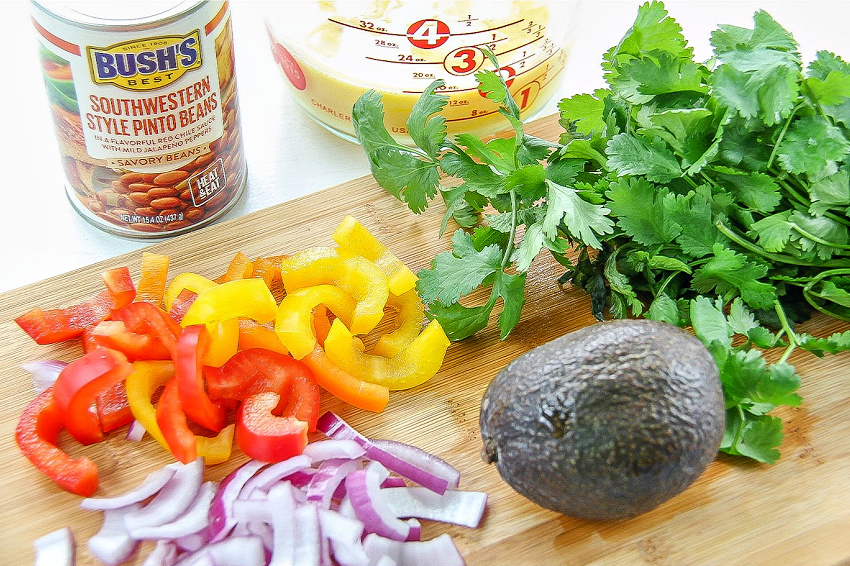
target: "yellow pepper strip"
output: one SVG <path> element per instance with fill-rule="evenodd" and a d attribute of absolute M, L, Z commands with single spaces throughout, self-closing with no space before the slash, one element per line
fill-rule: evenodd
<path fill-rule="evenodd" d="M 277 304 L 270 290 L 261 279 L 252 278 L 231 281 L 212 287 L 200 293 L 182 319 L 181 323 L 184 327 L 195 324 L 203 324 L 222 321 L 235 318 L 249 318 L 260 323 L 273 321 L 277 313 Z"/>
<path fill-rule="evenodd" d="M 133 362 L 134 370 L 126 379 L 126 388 L 128 401 L 133 415 L 151 436 L 166 449 L 170 451 L 157 423 L 156 412 L 152 399 L 157 390 L 165 385 L 174 375 L 173 361 L 137 361 Z M 203 456 L 208 464 L 215 464 L 227 461 L 231 455 L 235 425 L 228 425 L 215 437 L 197 437 L 197 448 L 198 456 Z"/>
<path fill-rule="evenodd" d="M 150 302 L 158 307 L 162 306 L 165 290 L 170 259 L 169 256 L 147 252 L 142 253 L 140 276 L 137 286 L 137 290 L 135 298 L 135 302 Z"/>
<path fill-rule="evenodd" d="M 353 334 L 364 334 L 375 328 L 385 314 L 383 310 L 389 295 L 388 282 L 383 272 L 372 262 L 360 256 L 344 257 L 328 257 L 316 259 L 302 267 L 290 270 L 286 266 L 287 261 L 282 262 L 281 278 L 288 294 L 300 289 L 318 285 L 335 285 L 353 297 L 356 301 L 349 328 Z"/>
<path fill-rule="evenodd" d="M 386 275 L 388 279 L 390 292 L 395 295 L 400 295 L 414 288 L 418 277 L 370 232 L 351 215 L 346 215 L 331 236 L 338 245 L 342 256 L 359 255 L 375 263 Z"/>
<path fill-rule="evenodd" d="M 392 331 L 382 334 L 371 350 L 372 354 L 390 358 L 396 355 L 413 342 L 422 330 L 425 319 L 424 304 L 414 288 L 398 296 L 392 294 L 388 297 L 387 306 L 396 312 L 395 321 L 396 328 Z"/>
<path fill-rule="evenodd" d="M 279 267 L 279 274 L 285 285 L 285 278 L 289 273 L 298 271 L 307 267 L 318 259 L 334 258 L 339 256 L 336 248 L 319 246 L 304 249 L 288 256 L 282 258 Z"/>
<path fill-rule="evenodd" d="M 187 289 L 197 294 L 217 285 L 214 281 L 195 273 L 189 272 L 184 272 L 176 276 L 171 282 L 165 290 L 164 299 L 165 310 L 170 311 L 174 302 L 182 290 Z"/>
<path fill-rule="evenodd" d="M 204 358 L 204 364 L 208 366 L 220 367 L 237 352 L 239 343 L 239 320 L 235 318 L 217 322 L 211 322 L 206 324 L 207 329 L 210 336 L 210 342 L 208 351 Z"/>
<path fill-rule="evenodd" d="M 352 334 L 338 318 L 332 324 L 325 342 L 325 350 L 328 357 L 332 362 L 358 379 L 384 386 L 391 390 L 407 389 L 422 384 L 436 374 L 442 364 L 450 342 L 439 323 L 435 320 L 431 321 L 413 342 L 396 355 L 390 358 L 366 353 L 355 345 Z"/>
<path fill-rule="evenodd" d="M 285 345 L 281 342 L 271 325 L 263 324 L 247 319 L 243 319 L 239 321 L 239 332 L 238 349 L 243 350 L 255 348 L 260 348 L 277 352 L 283 354 L 290 354 Z"/>
<path fill-rule="evenodd" d="M 318 341 L 315 331 L 314 322 L 315 318 L 314 311 L 318 305 L 323 304 L 347 325 L 351 325 L 351 319 L 356 306 L 354 298 L 338 287 L 331 285 L 316 285 L 295 290 L 285 296 L 279 305 L 275 325 L 275 331 L 281 343 L 285 345 L 294 359 L 300 359 L 312 352 Z"/>
<path fill-rule="evenodd" d="M 237 252 L 233 259 L 231 261 L 226 272 L 220 277 L 216 279 L 216 283 L 220 283 L 249 278 L 253 270 L 253 264 L 249 258 L 242 252 Z"/>

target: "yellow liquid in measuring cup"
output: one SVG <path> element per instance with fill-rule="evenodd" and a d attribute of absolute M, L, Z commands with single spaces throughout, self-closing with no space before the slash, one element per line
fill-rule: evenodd
<path fill-rule="evenodd" d="M 487 46 L 497 55 L 501 72 L 519 106 L 523 120 L 531 117 L 552 98 L 560 85 L 566 63 L 573 2 L 493 1 L 445 3 L 429 2 L 311 2 L 298 9 L 301 16 L 291 13 L 270 16 L 267 21 L 275 59 L 282 70 L 297 103 L 314 119 L 345 138 L 355 138 L 351 108 L 361 95 L 372 88 L 382 95 L 387 130 L 402 143 L 411 143 L 405 123 L 422 92 L 438 77 L 447 83 L 440 92 L 450 97 L 441 115 L 445 118 L 449 135 L 466 132 L 484 136 L 510 127 L 497 111 L 498 106 L 480 94 L 474 74 L 481 69 L 494 70 L 481 48 Z"/>

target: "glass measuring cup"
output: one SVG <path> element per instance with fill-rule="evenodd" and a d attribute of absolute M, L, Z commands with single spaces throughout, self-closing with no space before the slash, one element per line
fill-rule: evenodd
<path fill-rule="evenodd" d="M 501 72 L 521 110 L 523 120 L 531 117 L 552 98 L 560 85 L 568 54 L 576 1 L 499 0 L 450 2 L 402 0 L 288 2 L 267 11 L 266 22 L 274 57 L 285 76 L 292 96 L 306 113 L 333 132 L 347 139 L 355 140 L 351 114 L 355 101 L 370 88 L 382 93 L 387 129 L 401 142 L 410 143 L 405 124 L 413 106 L 425 88 L 438 78 L 446 82 L 441 92 L 450 98 L 443 112 L 449 135 L 465 132 L 486 136 L 509 126 L 497 112 L 497 105 L 479 93 L 474 73 L 482 69 L 494 70 L 481 48 L 487 46 L 497 55 Z"/>

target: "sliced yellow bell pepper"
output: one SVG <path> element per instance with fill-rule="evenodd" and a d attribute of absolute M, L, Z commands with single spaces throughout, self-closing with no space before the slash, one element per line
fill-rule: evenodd
<path fill-rule="evenodd" d="M 346 256 L 359 255 L 375 263 L 387 276 L 390 292 L 396 295 L 400 295 L 414 288 L 418 277 L 383 244 L 351 215 L 346 215 L 331 236 L 340 248 L 340 255 Z"/>
<path fill-rule="evenodd" d="M 204 364 L 209 366 L 220 367 L 231 357 L 236 353 L 238 349 L 240 332 L 238 319 L 234 318 L 216 322 L 212 322 L 205 324 L 210 336 L 210 343 L 209 348 L 204 358 Z"/>
<path fill-rule="evenodd" d="M 340 320 L 336 319 L 332 324 L 324 345 L 327 356 L 332 362 L 358 379 L 384 386 L 392 390 L 406 389 L 420 385 L 435 375 L 441 366 L 450 342 L 439 323 L 435 320 L 431 321 L 412 343 L 391 358 L 366 353 L 355 344 L 353 335 Z"/>
<path fill-rule="evenodd" d="M 262 323 L 274 321 L 277 311 L 277 304 L 271 292 L 262 279 L 252 278 L 231 281 L 212 287 L 200 293 L 182 319 L 181 323 L 184 327 L 195 324 L 202 324 L 243 317 Z"/>
<path fill-rule="evenodd" d="M 170 311 L 176 299 L 183 290 L 187 289 L 197 294 L 199 294 L 208 289 L 217 285 L 214 281 L 195 273 L 189 272 L 184 272 L 176 276 L 167 287 L 165 291 L 164 300 L 165 310 Z"/>
<path fill-rule="evenodd" d="M 319 246 L 304 249 L 285 257 L 282 257 L 279 266 L 279 275 L 285 284 L 285 277 L 291 272 L 295 272 L 305 268 L 317 260 L 328 258 L 334 258 L 339 256 L 337 249 L 330 247 Z"/>
<path fill-rule="evenodd" d="M 239 321 L 239 336 L 238 349 L 242 350 L 254 348 L 260 348 L 284 354 L 289 354 L 288 350 L 278 337 L 275 331 L 270 324 L 260 324 L 255 321 L 247 319 L 243 319 Z"/>
<path fill-rule="evenodd" d="M 367 382 L 356 378 L 332 362 L 322 348 L 317 345 L 312 352 L 300 360 L 312 371 L 317 383 L 323 388 L 339 399 L 356 407 L 373 412 L 382 412 L 389 402 L 389 389 L 384 386 Z"/>
<path fill-rule="evenodd" d="M 275 333 L 294 358 L 299 360 L 311 353 L 318 342 L 314 324 L 315 318 L 314 311 L 318 305 L 323 304 L 346 324 L 350 325 L 356 305 L 354 298 L 338 287 L 331 285 L 316 285 L 295 290 L 285 296 L 279 306 L 275 324 Z"/>
<path fill-rule="evenodd" d="M 288 294 L 300 289 L 320 285 L 335 285 L 353 297 L 356 301 L 349 328 L 355 334 L 366 334 L 375 327 L 385 315 L 383 310 L 389 295 L 388 281 L 383 272 L 372 262 L 360 256 L 353 256 L 344 258 L 336 256 L 315 259 L 302 267 L 291 269 L 284 267 L 288 261 L 282 262 L 281 278 Z"/>
<path fill-rule="evenodd" d="M 387 357 L 392 357 L 396 355 L 413 342 L 422 330 L 425 322 L 424 304 L 414 288 L 398 296 L 390 294 L 386 306 L 395 311 L 394 330 L 382 334 L 371 350 L 372 354 Z"/>
<path fill-rule="evenodd" d="M 167 450 L 170 450 L 157 422 L 156 411 L 152 399 L 157 390 L 165 385 L 174 375 L 174 367 L 172 361 L 137 361 L 133 363 L 134 370 L 126 379 L 126 388 L 128 401 L 134 416 L 150 435 Z M 206 463 L 211 465 L 227 461 L 231 456 L 235 426 L 229 424 L 215 437 L 197 437 L 197 455 L 205 458 Z"/>

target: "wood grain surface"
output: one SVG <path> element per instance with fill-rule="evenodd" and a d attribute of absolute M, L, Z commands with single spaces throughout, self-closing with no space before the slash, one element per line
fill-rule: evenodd
<path fill-rule="evenodd" d="M 707 565 L 834 566 L 850 564 L 850 383 L 847 353 L 822 359 L 800 352 L 791 358 L 803 379 L 801 408 L 776 412 L 785 421 L 786 435 L 777 465 L 762 465 L 720 455 L 690 489 L 650 512 L 631 520 L 600 522 L 572 519 L 541 509 L 513 492 L 480 457 L 479 404 L 486 385 L 511 359 L 540 344 L 593 322 L 586 294 L 574 288 L 557 286 L 558 266 L 542 253 L 530 268 L 523 319 L 506 341 L 500 341 L 495 326 L 449 348 L 444 366 L 431 381 L 410 391 L 392 392 L 388 408 L 379 415 L 356 410 L 325 394 L 321 409 L 335 411 L 368 436 L 408 441 L 443 457 L 462 471 L 461 488 L 489 492 L 489 507 L 480 529 L 426 525 L 422 535 L 427 538 L 449 531 L 470 566 L 515 565 Z M 77 343 L 38 346 L 17 327 L 13 319 L 34 306 L 55 307 L 71 304 L 101 291 L 100 271 L 125 264 L 137 278 L 142 253 L 131 253 L 0 295 L 0 499 L 0 564 L 20 566 L 33 563 L 32 541 L 59 527 L 72 526 L 78 541 L 78 565 L 95 565 L 84 544 L 100 527 L 101 514 L 79 509 L 80 498 L 55 487 L 21 455 L 14 441 L 14 429 L 21 410 L 34 396 L 31 377 L 19 366 L 36 359 L 72 360 L 82 352 Z M 331 233 L 345 214 L 352 214 L 415 271 L 427 266 L 435 254 L 449 248 L 449 236 L 437 237 L 443 209 L 438 204 L 422 215 L 414 215 L 366 177 L 151 246 L 149 250 L 171 256 L 170 276 L 190 270 L 212 278 L 222 274 L 236 251 L 252 257 L 289 253 L 314 245 L 332 245 Z M 81 448 L 63 434 L 61 445 L 73 454 L 86 454 L 99 465 L 101 480 L 98 496 L 117 494 L 139 483 L 149 473 L 173 460 L 149 437 L 138 443 L 125 442 L 123 428 L 99 444 Z M 847 329 L 849 325 L 820 317 L 805 324 L 803 330 L 820 336 Z M 560 131 L 554 116 L 532 123 L 529 132 L 554 141 Z M 228 463 L 208 468 L 205 479 L 219 480 L 246 460 L 239 450 Z M 143 547 L 133 564 L 141 564 L 149 547 Z"/>

